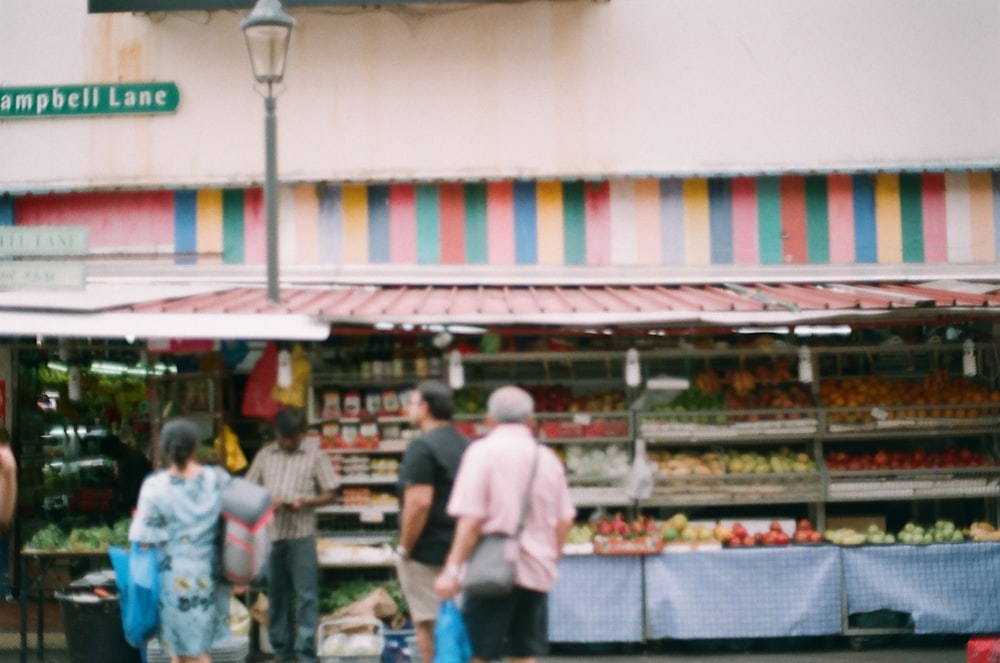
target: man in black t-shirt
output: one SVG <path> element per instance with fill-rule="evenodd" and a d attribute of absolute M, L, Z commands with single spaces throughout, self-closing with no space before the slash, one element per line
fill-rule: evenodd
<path fill-rule="evenodd" d="M 454 536 L 455 519 L 446 514 L 446 507 L 462 456 L 469 441 L 450 424 L 454 410 L 454 395 L 449 387 L 439 381 L 425 381 L 418 384 L 410 394 L 407 404 L 410 421 L 422 433 L 408 445 L 399 470 L 399 495 L 401 507 L 399 540 L 396 550 L 398 576 L 409 607 L 423 661 L 434 661 L 433 633 L 440 602 L 433 590 L 433 583 L 442 568 Z"/>
<path fill-rule="evenodd" d="M 100 439 L 100 453 L 115 462 L 116 490 L 116 517 L 130 517 L 137 504 L 139 494 L 143 482 L 147 475 L 152 472 L 152 466 L 148 458 L 136 447 L 126 443 L 117 436 L 113 435 L 106 435 Z"/>

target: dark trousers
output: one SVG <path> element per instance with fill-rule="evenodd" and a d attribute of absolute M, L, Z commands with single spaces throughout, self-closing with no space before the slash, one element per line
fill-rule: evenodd
<path fill-rule="evenodd" d="M 268 567 L 269 633 L 270 641 L 277 658 L 305 662 L 316 662 L 316 635 L 318 616 L 318 563 L 315 537 L 274 541 Z M 293 597 L 295 602 L 294 614 L 291 609 Z"/>

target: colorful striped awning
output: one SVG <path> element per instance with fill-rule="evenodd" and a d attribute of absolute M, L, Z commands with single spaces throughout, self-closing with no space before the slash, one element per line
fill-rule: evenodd
<path fill-rule="evenodd" d="M 124 310 L 145 314 L 295 314 L 338 325 L 349 324 L 435 324 L 575 326 L 712 325 L 782 325 L 824 322 L 859 322 L 889 316 L 895 321 L 946 317 L 980 317 L 1000 315 L 1000 284 L 980 284 L 975 288 L 956 288 L 935 284 L 889 283 L 866 283 L 662 285 L 577 285 L 573 286 L 425 285 L 299 287 L 282 289 L 280 306 L 270 303 L 263 288 L 243 287 L 131 305 Z"/>

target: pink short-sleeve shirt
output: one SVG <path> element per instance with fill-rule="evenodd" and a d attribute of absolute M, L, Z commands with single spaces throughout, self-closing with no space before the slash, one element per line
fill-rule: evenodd
<path fill-rule="evenodd" d="M 517 585 L 543 593 L 549 591 L 555 582 L 562 542 L 556 539 L 557 524 L 573 521 L 576 511 L 571 501 L 563 467 L 555 453 L 536 442 L 529 428 L 522 424 L 500 424 L 484 437 L 472 443 L 464 455 L 452 491 L 447 510 L 454 517 L 472 517 L 482 520 L 481 533 L 515 533 L 530 476 L 535 448 L 539 451 L 537 471 L 532 488 L 531 504 L 521 539 L 521 555 L 517 569 Z"/>

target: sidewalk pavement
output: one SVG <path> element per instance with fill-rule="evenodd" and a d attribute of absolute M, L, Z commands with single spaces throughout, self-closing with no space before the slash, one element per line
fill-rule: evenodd
<path fill-rule="evenodd" d="M 658 642 L 641 645 L 564 645 L 554 647 L 553 655 L 538 659 L 540 663 L 647 663 L 668 661 L 682 663 L 966 663 L 966 636 L 889 636 L 864 640 L 844 638 L 793 638 L 773 640 Z M 73 663 L 69 651 L 64 648 L 45 649 L 44 659 L 38 659 L 33 648 L 27 653 L 27 663 Z M 20 651 L 0 649 L 0 663 L 20 663 Z M 263 663 L 271 657 L 251 653 L 247 663 Z"/>

